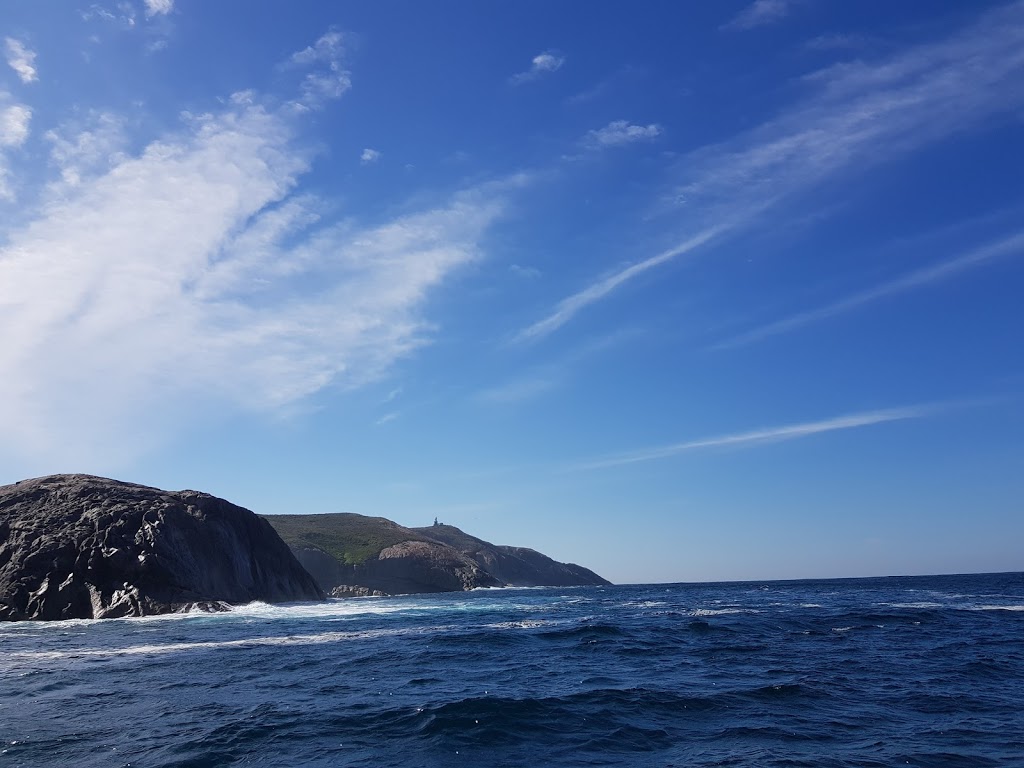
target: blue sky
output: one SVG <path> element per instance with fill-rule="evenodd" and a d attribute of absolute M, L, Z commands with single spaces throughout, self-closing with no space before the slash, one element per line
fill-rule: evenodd
<path fill-rule="evenodd" d="M 265 513 L 350 511 L 423 526 L 436 517 L 494 542 L 531 546 L 623 582 L 789 578 L 1024 569 L 1024 2 L 647 2 L 640 11 L 623 3 L 356 3 L 151 0 L 41 4 L 24 0 L 0 8 L 0 269 L 0 483 L 56 472 L 88 472 L 172 489 L 199 488 Z"/>

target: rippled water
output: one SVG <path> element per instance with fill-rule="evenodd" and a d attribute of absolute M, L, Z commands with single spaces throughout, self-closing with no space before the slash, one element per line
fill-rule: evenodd
<path fill-rule="evenodd" d="M 731 584 L 483 591 L 465 594 L 339 601 L 287 606 L 249 605 L 228 614 L 0 625 L 0 766 L 593 766 L 1024 766 L 1024 574 Z"/>

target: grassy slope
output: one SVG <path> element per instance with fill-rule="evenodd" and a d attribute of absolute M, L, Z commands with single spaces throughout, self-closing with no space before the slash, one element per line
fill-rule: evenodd
<path fill-rule="evenodd" d="M 479 566 L 500 581 L 529 585 L 575 583 L 608 583 L 596 574 L 581 567 L 559 563 L 533 550 L 510 547 L 499 547 L 465 533 L 454 526 L 443 525 L 409 529 L 384 518 L 347 513 L 263 516 L 292 549 L 315 548 L 347 566 L 358 566 L 378 555 L 385 548 L 408 541 L 421 541 L 445 544 L 475 560 Z"/>
<path fill-rule="evenodd" d="M 264 516 L 286 543 L 293 547 L 315 547 L 348 565 L 357 565 L 377 555 L 381 550 L 405 541 L 427 541 L 427 537 L 384 518 L 345 513 L 308 515 L 282 515 Z"/>
<path fill-rule="evenodd" d="M 492 544 L 467 534 L 460 529 L 446 524 L 440 524 L 433 526 L 421 527 L 410 529 L 414 532 L 449 545 L 464 553 L 470 553 L 489 548 L 495 548 Z"/>

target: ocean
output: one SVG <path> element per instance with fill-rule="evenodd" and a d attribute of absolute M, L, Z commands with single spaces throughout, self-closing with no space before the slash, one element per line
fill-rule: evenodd
<path fill-rule="evenodd" d="M 776 582 L 489 590 L 441 595 L 355 599 L 277 606 L 253 603 L 222 614 L 195 614 L 121 620 L 0 624 L 0 766 L 374 766 L 921 766 L 1024 766 L 1024 573 L 1011 574 Z"/>

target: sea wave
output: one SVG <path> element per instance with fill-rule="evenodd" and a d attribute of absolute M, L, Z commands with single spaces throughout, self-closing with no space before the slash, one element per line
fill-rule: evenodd
<path fill-rule="evenodd" d="M 764 590 L 748 585 L 661 585 L 594 589 L 481 592 L 284 605 L 248 604 L 220 614 L 194 614 L 112 621 L 0 624 L 1 762 L 15 766 L 103 768 L 129 764 L 163 768 L 218 765 L 391 767 L 468 765 L 623 766 L 763 766 L 1018 765 L 1024 746 L 1020 692 L 1024 687 L 1024 580 L 999 577 L 783 583 Z"/>

